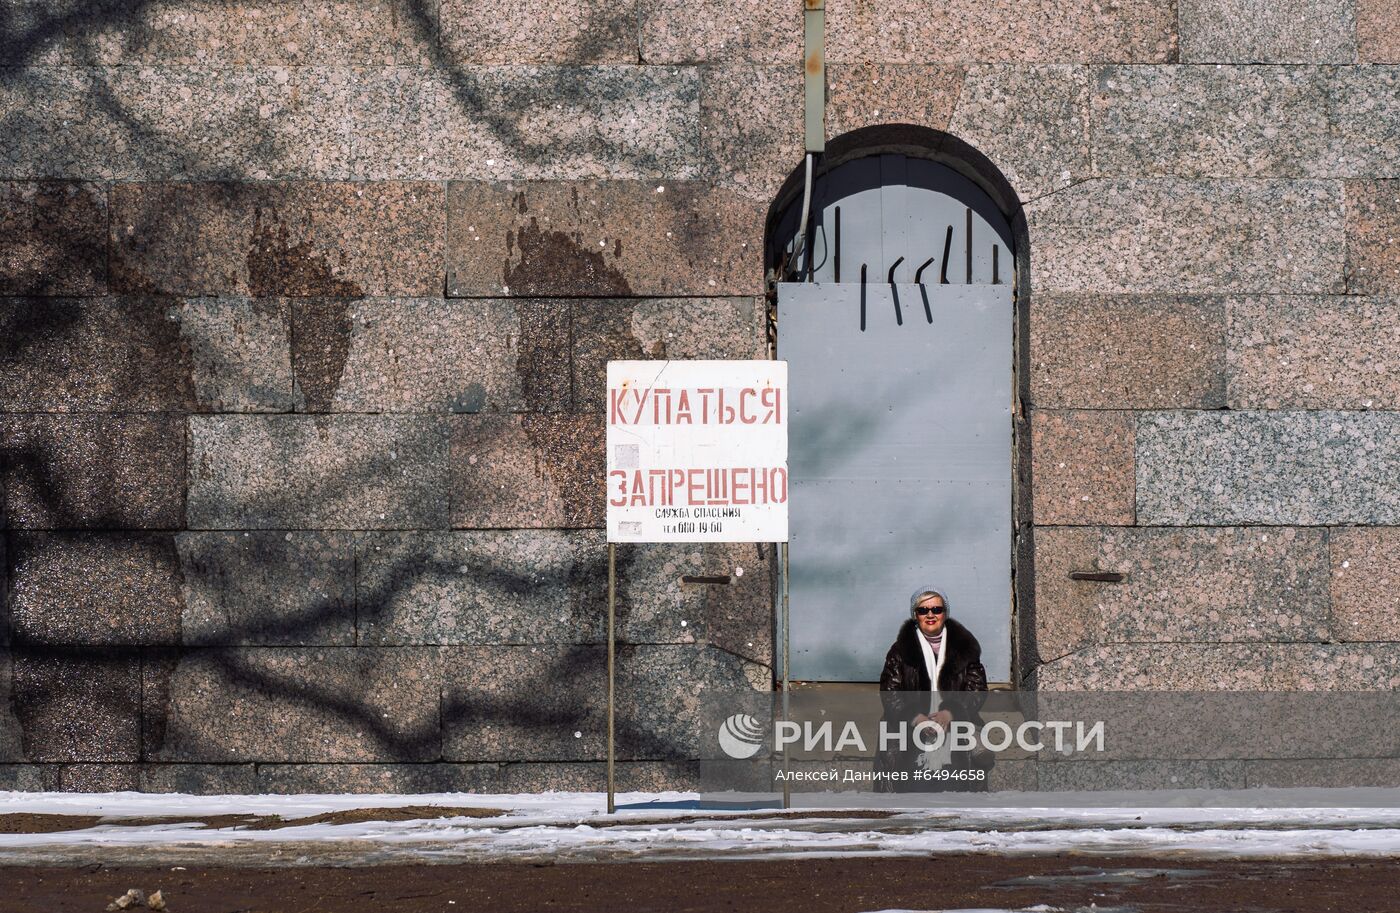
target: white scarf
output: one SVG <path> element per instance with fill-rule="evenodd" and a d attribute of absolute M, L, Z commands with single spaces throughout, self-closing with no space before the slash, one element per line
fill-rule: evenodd
<path fill-rule="evenodd" d="M 939 676 L 947 655 L 946 621 L 938 636 L 939 647 L 936 655 L 928 638 L 919 629 L 915 632 L 922 651 L 931 686 L 929 715 L 936 713 L 941 707 L 938 691 Z M 942 741 L 937 747 L 923 753 L 919 766 L 935 772 L 951 762 L 951 751 L 948 745 L 948 733 L 945 731 Z M 926 738 L 930 740 L 936 738 L 936 733 L 929 731 L 925 728 Z"/>

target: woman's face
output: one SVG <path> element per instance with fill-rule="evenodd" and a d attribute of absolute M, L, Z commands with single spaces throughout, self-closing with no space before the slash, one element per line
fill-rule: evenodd
<path fill-rule="evenodd" d="M 942 599 L 937 596 L 929 596 L 919 602 L 916 607 L 916 620 L 921 631 L 927 636 L 935 636 L 942 630 L 946 616 L 946 607 Z M 923 611 L 935 607 L 938 611 Z"/>

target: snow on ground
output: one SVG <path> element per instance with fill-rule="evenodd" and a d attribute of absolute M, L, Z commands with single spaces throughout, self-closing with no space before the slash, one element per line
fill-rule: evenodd
<path fill-rule="evenodd" d="M 845 808 L 719 810 L 699 808 L 696 794 L 619 794 L 617 814 L 605 815 L 605 797 L 599 793 L 385 795 L 201 796 L 127 793 L 100 794 L 0 793 L 0 814 L 101 815 L 109 820 L 94 827 L 45 833 L 0 834 L 0 862 L 77 862 L 100 857 L 106 861 L 323 862 L 332 854 L 338 863 L 408 861 L 597 860 L 822 856 L 860 854 L 895 855 L 965 852 L 1005 854 L 1077 853 L 1188 858 L 1400 856 L 1400 800 L 1381 808 L 1379 791 L 1253 791 L 1253 807 L 1151 806 L 1157 794 L 1095 794 L 1111 808 L 1051 804 L 1049 794 L 1026 794 L 1037 807 L 975 807 L 978 797 L 961 794 L 962 807 L 907 809 L 874 807 L 885 796 L 851 795 Z M 412 805 L 501 809 L 498 817 L 447 817 L 410 821 L 296 824 L 269 830 L 205 827 L 195 822 L 122 825 L 116 819 L 250 814 L 301 818 L 332 811 Z M 1353 807 L 1324 807 L 1323 799 L 1352 801 Z"/>

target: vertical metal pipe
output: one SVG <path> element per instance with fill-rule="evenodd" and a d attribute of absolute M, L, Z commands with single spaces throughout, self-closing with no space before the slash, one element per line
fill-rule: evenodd
<path fill-rule="evenodd" d="M 824 120 L 825 112 L 824 25 L 824 0 L 804 0 L 804 83 L 805 149 L 809 152 L 824 152 L 825 136 Z"/>
<path fill-rule="evenodd" d="M 781 552 L 782 604 L 781 614 L 783 685 L 782 698 L 782 720 L 786 722 L 789 715 L 790 672 L 789 667 L 790 652 L 789 613 L 789 573 L 788 542 L 780 543 Z M 787 776 L 789 757 L 787 744 L 783 750 L 783 809 L 791 808 L 790 782 Z"/>
<path fill-rule="evenodd" d="M 616 592 L 615 556 L 616 544 L 609 542 L 608 547 L 608 611 L 607 634 L 607 813 L 612 815 L 616 811 L 615 792 L 615 614 Z"/>

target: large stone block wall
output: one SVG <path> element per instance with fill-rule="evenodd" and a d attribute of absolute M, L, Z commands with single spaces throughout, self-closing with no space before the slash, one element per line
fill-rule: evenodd
<path fill-rule="evenodd" d="M 801 4 L 651 1 L 498 4 L 472 0 L 215 0 L 99 4 L 0 0 L 0 594 L 0 787 L 225 791 L 599 788 L 605 556 L 600 499 L 602 366 L 613 357 L 762 357 L 765 351 L 763 239 L 768 202 L 801 157 Z M 947 130 L 985 153 L 1019 193 L 1030 231 L 1026 406 L 1032 539 L 1023 564 L 1021 683 L 1052 688 L 1393 688 L 1400 684 L 1400 638 L 1393 632 L 1400 498 L 1400 45 L 1395 0 L 1172 0 L 985 2 L 827 0 L 830 134 L 885 122 Z M 621 550 L 620 785 L 649 789 L 686 783 L 696 689 L 770 685 L 770 548 L 633 548 Z M 1072 569 L 1125 572 L 1124 584 L 1069 581 Z M 682 583 L 684 575 L 729 576 L 729 585 Z"/>

